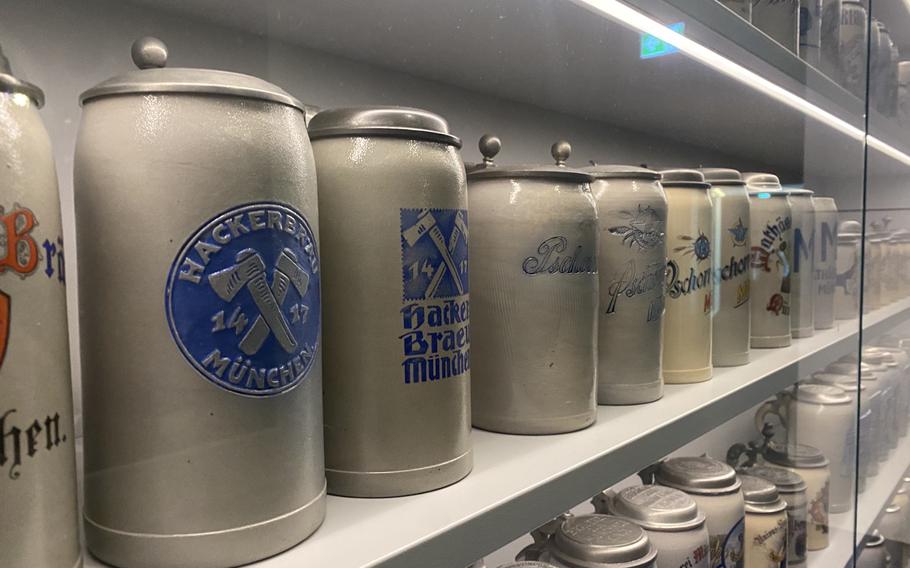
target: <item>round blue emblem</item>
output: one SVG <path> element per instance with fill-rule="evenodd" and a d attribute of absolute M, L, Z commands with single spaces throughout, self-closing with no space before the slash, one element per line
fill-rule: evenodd
<path fill-rule="evenodd" d="M 165 294 L 167 320 L 175 342 L 189 362 L 206 378 L 222 388 L 245 395 L 262 396 L 274 395 L 291 389 L 305 378 L 315 359 L 320 333 L 320 285 L 318 252 L 313 232 L 303 215 L 286 205 L 268 202 L 257 202 L 227 210 L 209 221 L 185 242 L 170 269 Z"/>

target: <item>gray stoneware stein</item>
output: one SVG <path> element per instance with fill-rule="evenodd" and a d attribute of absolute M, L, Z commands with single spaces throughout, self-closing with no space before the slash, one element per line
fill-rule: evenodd
<path fill-rule="evenodd" d="M 815 234 L 816 241 L 814 311 L 814 325 L 817 330 L 829 329 L 834 327 L 835 317 L 835 290 L 837 281 L 838 217 L 838 212 L 834 198 L 824 197 L 814 197 L 816 227 Z"/>
<path fill-rule="evenodd" d="M 38 111 L 44 104 L 44 94 L 38 87 L 14 77 L 7 60 L 0 51 L 0 164 L 0 270 L 0 566 L 7 568 L 70 568 L 83 565 L 79 542 L 74 428 L 66 311 L 64 253 L 57 179 L 50 140 Z"/>
<path fill-rule="evenodd" d="M 611 514 L 633 522 L 643 528 L 658 553 L 657 568 L 708 568 L 710 563 L 709 540 L 705 515 L 699 509 L 693 498 L 680 490 L 659 485 L 644 485 L 627 488 L 617 493 L 607 491 L 595 496 L 592 502 L 597 513 Z"/>
<path fill-rule="evenodd" d="M 816 229 L 815 209 L 812 190 L 785 188 L 790 203 L 793 225 L 792 270 L 790 285 L 791 334 L 793 338 L 808 337 L 814 335 L 815 261 L 817 256 L 818 240 Z"/>
<path fill-rule="evenodd" d="M 667 241 L 668 254 L 667 273 L 667 300 L 664 320 L 663 375 L 665 383 L 692 383 L 708 380 L 713 376 L 712 353 L 712 327 L 714 272 L 713 242 L 714 224 L 710 187 L 699 170 L 676 169 L 662 171 L 662 183 L 668 200 Z"/>
<path fill-rule="evenodd" d="M 661 354 L 666 293 L 665 278 L 667 259 L 666 225 L 667 217 L 667 198 L 661 186 L 659 173 L 645 168 L 623 165 L 595 165 L 583 169 L 595 178 L 590 187 L 596 203 L 599 222 L 598 253 L 598 268 L 600 283 L 597 390 L 599 404 L 635 404 L 651 402 L 663 396 L 663 381 L 661 375 Z"/>
<path fill-rule="evenodd" d="M 680 457 L 667 459 L 659 464 L 654 479 L 656 483 L 683 491 L 693 499 L 706 518 L 706 526 L 709 534 L 710 568 L 743 568 L 743 553 L 744 505 L 740 482 L 733 468 L 725 463 L 708 457 Z"/>
<path fill-rule="evenodd" d="M 658 552 L 650 542 L 646 532 L 640 527 L 632 522 L 609 515 L 597 514 L 588 514 L 569 518 L 559 525 L 541 559 L 558 568 L 657 568 L 657 558 Z"/>
<path fill-rule="evenodd" d="M 714 258 L 714 307 L 712 339 L 713 366 L 736 366 L 748 364 L 750 356 L 750 262 L 751 258 L 750 205 L 748 192 L 740 174 L 737 170 L 722 168 L 701 168 L 706 180 L 711 184 L 710 193 L 713 205 L 714 227 L 712 254 Z"/>
<path fill-rule="evenodd" d="M 472 469 L 470 391 L 471 355 L 468 246 L 470 229 L 465 168 L 459 152 L 461 144 L 442 117 L 423 110 L 398 107 L 369 107 L 323 110 L 309 123 L 318 171 L 326 313 L 325 328 L 326 356 L 325 428 L 327 476 L 331 493 L 348 496 L 379 497 L 419 493 L 449 485 L 465 477 Z"/>
<path fill-rule="evenodd" d="M 790 299 L 792 272 L 793 221 L 790 204 L 775 174 L 747 173 L 743 175 L 748 187 L 750 198 L 750 226 L 752 248 L 751 267 L 751 348 L 774 348 L 790 346 L 791 341 L 791 316 Z"/>
<path fill-rule="evenodd" d="M 473 317 L 471 323 L 472 422 L 475 427 L 511 434 L 556 434 L 582 429 L 594 423 L 596 416 L 596 380 L 598 289 L 597 246 L 598 232 L 597 211 L 589 188 L 590 174 L 564 165 L 572 149 L 567 142 L 558 142 L 551 147 L 556 165 L 503 166 L 492 162 L 501 147 L 500 139 L 486 134 L 479 143 L 485 162 L 468 173 L 468 193 L 471 206 L 471 238 L 468 251 L 471 262 Z"/>
<path fill-rule="evenodd" d="M 133 44 L 132 56 L 139 69 L 105 81 L 82 94 L 83 112 L 75 155 L 75 203 L 78 244 L 85 450 L 85 530 L 90 551 L 115 566 L 204 568 L 240 565 L 273 555 L 302 541 L 320 526 L 326 510 L 322 436 L 321 294 L 315 169 L 301 103 L 273 85 L 255 77 L 207 69 L 166 68 L 167 50 L 159 40 L 144 37 Z"/>

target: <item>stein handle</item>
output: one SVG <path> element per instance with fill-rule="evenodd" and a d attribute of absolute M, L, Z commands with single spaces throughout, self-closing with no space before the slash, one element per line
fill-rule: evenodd
<path fill-rule="evenodd" d="M 614 499 L 616 492 L 612 490 L 606 490 L 596 495 L 592 498 L 591 503 L 594 507 L 595 513 L 602 514 L 610 514 L 609 503 Z"/>
<path fill-rule="evenodd" d="M 777 416 L 784 428 L 788 429 L 788 422 L 786 410 L 786 401 L 783 394 L 776 398 L 768 401 L 759 406 L 756 412 L 754 422 L 756 429 L 759 433 L 765 432 L 765 419 L 769 414 Z"/>

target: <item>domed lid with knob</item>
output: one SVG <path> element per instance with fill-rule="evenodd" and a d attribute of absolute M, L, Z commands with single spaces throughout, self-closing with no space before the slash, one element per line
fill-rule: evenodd
<path fill-rule="evenodd" d="M 570 568 L 613 567 L 632 568 L 650 566 L 657 554 L 643 529 L 634 523 L 608 515 L 592 514 L 573 517 L 564 522 L 550 542 L 549 553 L 553 559 Z"/>
<path fill-rule="evenodd" d="M 794 196 L 813 196 L 815 192 L 809 189 L 800 187 L 784 187 L 781 189 L 789 195 Z"/>
<path fill-rule="evenodd" d="M 43 91 L 35 85 L 17 78 L 13 74 L 9 61 L 4 54 L 0 46 L 0 92 L 24 95 L 33 101 L 39 109 L 44 105 L 45 100 Z"/>
<path fill-rule="evenodd" d="M 850 404 L 853 400 L 844 390 L 836 386 L 809 383 L 800 385 L 795 389 L 794 393 L 798 401 L 811 404 L 824 405 L 835 405 Z"/>
<path fill-rule="evenodd" d="M 750 172 L 746 172 L 742 174 L 750 195 L 761 198 L 780 197 L 786 197 L 787 193 L 783 189 L 777 176 L 769 173 Z"/>
<path fill-rule="evenodd" d="M 139 69 L 109 79 L 87 90 L 80 97 L 80 104 L 102 97 L 132 94 L 162 94 L 183 93 L 230 96 L 262 100 L 290 106 L 305 112 L 305 107 L 301 102 L 273 84 L 258 78 L 243 74 L 219 70 L 188 68 L 167 68 L 168 49 L 162 41 L 153 37 L 143 37 L 133 43 L 131 51 L 133 61 Z"/>
<path fill-rule="evenodd" d="M 654 180 L 661 180 L 661 175 L 659 172 L 643 167 L 629 165 L 609 164 L 598 164 L 592 161 L 591 165 L 580 169 L 588 173 L 596 179 L 631 179 Z"/>
<path fill-rule="evenodd" d="M 841 223 L 838 228 L 838 240 L 842 242 L 855 242 L 862 238 L 862 225 L 858 221 L 848 220 Z"/>
<path fill-rule="evenodd" d="M 709 167 L 707 168 L 703 167 L 698 169 L 703 173 L 705 180 L 713 185 L 730 186 L 740 186 L 744 185 L 742 174 L 737 170 L 729 168 Z"/>
<path fill-rule="evenodd" d="M 661 180 L 664 187 L 677 187 L 697 189 L 710 189 L 710 184 L 706 182 L 703 174 L 699 170 L 679 168 L 681 169 L 669 169 L 661 171 Z"/>
<path fill-rule="evenodd" d="M 741 473 L 746 475 L 759 477 L 773 483 L 781 494 L 806 492 L 807 486 L 803 478 L 799 475 L 785 468 L 763 465 L 757 465 L 742 469 Z"/>
<path fill-rule="evenodd" d="M 597 513 L 607 513 L 630 520 L 648 530 L 673 532 L 691 530 L 701 527 L 705 522 L 705 515 L 699 511 L 697 504 L 688 494 L 676 489 L 660 485 L 641 485 L 627 488 L 615 494 L 605 492 L 599 495 L 592 501 Z"/>
<path fill-rule="evenodd" d="M 742 484 L 743 495 L 746 513 L 769 514 L 783 512 L 786 508 L 786 502 L 780 499 L 779 493 L 775 484 L 765 479 L 750 475 L 740 475 L 739 477 Z"/>
<path fill-rule="evenodd" d="M 419 108 L 391 106 L 378 106 L 374 107 L 354 107 L 327 109 L 318 113 L 309 121 L 308 130 L 311 139 L 336 137 L 367 136 L 399 138 L 442 143 L 460 148 L 462 143 L 459 138 L 451 134 L 446 119 L 436 114 Z"/>
<path fill-rule="evenodd" d="M 829 461 L 820 450 L 812 446 L 801 444 L 789 444 L 785 445 L 770 441 L 762 453 L 765 460 L 771 463 L 787 467 L 813 469 L 820 468 L 824 468 L 829 465 Z"/>
<path fill-rule="evenodd" d="M 740 489 L 740 483 L 732 467 L 723 462 L 707 457 L 680 457 L 667 459 L 659 464 L 655 476 L 655 481 L 662 485 L 675 488 L 691 494 L 716 495 L 732 493 Z"/>
<path fill-rule="evenodd" d="M 480 138 L 478 146 L 483 157 L 483 162 L 466 173 L 469 180 L 502 178 L 509 179 L 542 178 L 553 180 L 563 180 L 578 183 L 587 183 L 593 180 L 592 175 L 584 171 L 569 167 L 565 164 L 571 154 L 571 145 L 566 141 L 558 141 L 551 146 L 551 154 L 555 160 L 555 165 L 512 165 L 502 166 L 494 162 L 494 158 L 502 148 L 501 140 L 494 135 L 486 134 Z"/>

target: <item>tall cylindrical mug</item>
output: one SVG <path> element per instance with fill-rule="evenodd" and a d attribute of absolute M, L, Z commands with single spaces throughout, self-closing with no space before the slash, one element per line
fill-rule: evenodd
<path fill-rule="evenodd" d="M 837 279 L 837 219 L 838 215 L 835 200 L 827 197 L 814 197 L 816 228 L 815 234 L 816 244 L 814 300 L 814 325 L 817 330 L 829 329 L 834 327 L 835 317 L 835 290 Z"/>

